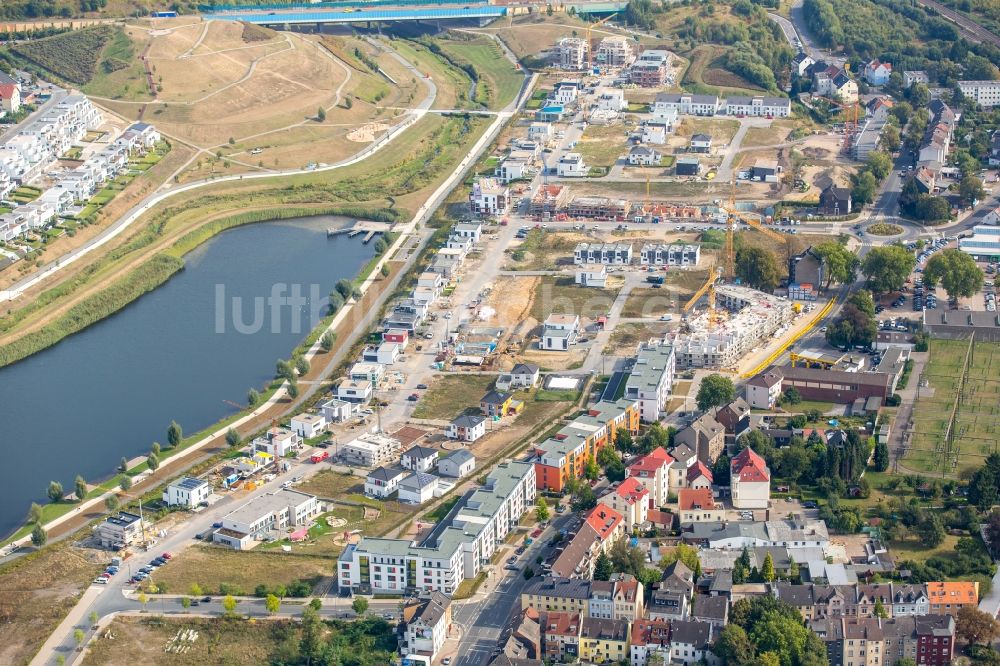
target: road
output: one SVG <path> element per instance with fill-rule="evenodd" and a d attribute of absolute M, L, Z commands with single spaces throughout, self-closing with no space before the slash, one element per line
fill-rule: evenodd
<path fill-rule="evenodd" d="M 25 118 L 22 122 L 12 126 L 0 134 L 0 144 L 4 143 L 15 136 L 25 127 L 32 122 L 40 118 L 68 95 L 68 91 L 50 84 L 51 97 Z"/>
<path fill-rule="evenodd" d="M 210 178 L 175 186 L 169 181 L 148 196 L 87 243 L 45 265 L 37 271 L 17 282 L 5 291 L 0 291 L 0 301 L 15 299 L 31 288 L 111 241 L 125 231 L 142 216 L 156 206 L 173 196 L 220 183 L 245 180 L 252 180 L 337 170 L 358 163 L 384 149 L 429 112 L 437 95 L 437 89 L 432 79 L 424 77 L 423 73 L 397 53 L 385 47 L 415 78 L 423 81 L 427 86 L 428 92 L 424 99 L 411 110 L 408 118 L 391 129 L 377 140 L 350 157 L 324 167 L 295 169 Z"/>
<path fill-rule="evenodd" d="M 80 622 L 94 610 L 101 617 L 117 611 L 135 611 L 134 603 L 125 597 L 126 584 L 133 570 L 127 566 L 105 586 L 93 585 L 44 644 L 31 664 L 41 666 L 47 663 L 54 653 L 68 654 L 67 663 L 72 663 L 74 645 L 73 632 Z M 523 105 L 528 98 L 536 76 L 527 77 L 518 97 L 496 116 L 492 124 L 476 142 L 453 171 L 418 210 L 414 218 L 399 228 L 399 236 L 393 248 L 385 253 L 383 261 L 390 257 L 421 226 L 419 247 L 429 239 L 433 230 L 427 228 L 425 223 L 505 125 Z M 142 563 L 162 552 L 178 554 L 195 542 L 194 536 L 207 530 L 235 507 L 236 503 L 243 503 L 279 488 L 282 483 L 294 476 L 307 477 L 324 467 L 295 461 L 290 470 L 250 492 L 224 498 L 205 511 L 195 515 L 157 543 L 148 558 L 142 558 Z M 306 395 L 321 389 L 320 383 L 307 387 Z M 318 341 L 306 356 L 316 353 L 320 347 Z M 409 263 L 415 261 L 420 252 L 410 254 Z M 362 335 L 367 328 L 358 327 L 356 334 Z M 332 371 L 335 361 L 331 359 L 327 373 Z M 362 288 L 367 287 L 375 277 L 371 277 Z M 350 349 L 350 344 L 340 347 L 344 351 Z M 378 275 L 378 265 L 371 275 Z M 197 444 L 184 451 L 196 449 Z M 401 398 L 389 404 L 402 402 Z M 385 291 L 387 298 L 392 289 Z"/>

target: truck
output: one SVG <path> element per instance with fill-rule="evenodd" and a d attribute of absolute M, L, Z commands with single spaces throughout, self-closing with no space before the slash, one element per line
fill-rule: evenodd
<path fill-rule="evenodd" d="M 646 278 L 646 282 L 652 284 L 660 284 L 660 285 L 664 284 L 665 280 L 664 275 L 648 275 Z"/>
<path fill-rule="evenodd" d="M 311 462 L 317 464 L 329 458 L 329 452 L 325 450 L 316 450 L 311 454 L 310 458 Z"/>

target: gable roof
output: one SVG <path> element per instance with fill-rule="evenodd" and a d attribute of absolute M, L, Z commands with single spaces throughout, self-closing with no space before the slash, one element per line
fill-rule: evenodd
<path fill-rule="evenodd" d="M 628 504 L 634 504 L 644 499 L 649 493 L 648 489 L 643 486 L 635 477 L 628 477 L 622 481 L 614 491 L 615 494 L 622 498 Z"/>
<path fill-rule="evenodd" d="M 399 466 L 382 466 L 371 471 L 367 476 L 368 479 L 385 481 L 387 482 L 398 478 L 407 474 L 409 471 Z"/>
<path fill-rule="evenodd" d="M 692 135 L 690 142 L 711 142 L 711 136 L 701 133 Z"/>
<path fill-rule="evenodd" d="M 477 426 L 485 421 L 485 417 L 481 415 L 469 414 L 461 414 L 451 421 L 451 424 L 457 427 L 472 428 Z"/>
<path fill-rule="evenodd" d="M 432 448 L 415 445 L 402 454 L 411 458 L 422 459 L 437 457 L 438 451 Z"/>
<path fill-rule="evenodd" d="M 702 476 L 706 477 L 710 483 L 714 481 L 712 473 L 704 463 L 699 460 L 688 468 L 687 475 L 688 482 L 691 482 Z"/>
<path fill-rule="evenodd" d="M 657 447 L 658 448 L 646 455 L 639 458 L 628 467 L 629 474 L 637 477 L 639 472 L 648 472 L 655 473 L 655 471 L 666 465 L 670 465 L 675 460 L 661 447 Z"/>
<path fill-rule="evenodd" d="M 750 385 L 768 388 L 781 383 L 782 379 L 782 374 L 772 371 L 767 371 L 767 372 L 759 374 L 751 378 L 747 383 Z"/>
<path fill-rule="evenodd" d="M 678 497 L 679 507 L 681 511 L 695 509 L 714 510 L 716 505 L 710 488 L 702 488 L 698 489 L 688 488 L 683 488 L 678 491 Z"/>
<path fill-rule="evenodd" d="M 456 464 L 460 465 L 470 460 L 475 460 L 474 455 L 466 448 L 456 450 L 445 456 L 442 460 L 448 460 Z"/>
<path fill-rule="evenodd" d="M 481 398 L 480 403 L 501 405 L 511 399 L 511 394 L 494 390 L 490 390 Z"/>
<path fill-rule="evenodd" d="M 519 363 L 514 365 L 511 371 L 511 374 L 529 374 L 533 375 L 539 372 L 539 366 L 531 364 Z"/>
<path fill-rule="evenodd" d="M 612 508 L 605 505 L 599 504 L 592 509 L 586 518 L 586 524 L 590 526 L 601 540 L 607 539 L 614 531 L 617 526 L 624 520 L 624 516 L 620 513 Z"/>
<path fill-rule="evenodd" d="M 731 463 L 731 476 L 738 479 L 742 482 L 769 482 L 770 478 L 769 470 L 763 458 L 754 452 L 751 448 L 747 447 L 734 458 Z"/>
<path fill-rule="evenodd" d="M 399 484 L 401 487 L 406 486 L 407 488 L 422 489 L 437 484 L 439 480 L 436 476 L 420 472 L 411 472 L 410 475 L 403 479 Z"/>

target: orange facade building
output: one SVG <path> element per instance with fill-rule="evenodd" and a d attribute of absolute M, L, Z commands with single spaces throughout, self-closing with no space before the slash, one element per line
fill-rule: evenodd
<path fill-rule="evenodd" d="M 571 423 L 562 428 L 552 437 L 534 446 L 536 457 L 535 463 L 537 488 L 561 493 L 570 478 L 582 478 L 587 460 L 592 456 L 596 459 L 598 450 L 608 444 L 612 445 L 619 429 L 625 429 L 634 435 L 639 431 L 640 417 L 638 402 L 621 399 L 617 401 L 601 401 L 591 405 L 587 413 L 578 417 Z"/>

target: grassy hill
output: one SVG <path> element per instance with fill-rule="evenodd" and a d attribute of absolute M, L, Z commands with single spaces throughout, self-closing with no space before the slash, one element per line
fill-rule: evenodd
<path fill-rule="evenodd" d="M 106 25 L 102 25 L 57 35 L 38 40 L 18 44 L 10 48 L 6 56 L 16 64 L 38 73 L 47 78 L 51 78 L 77 85 L 84 85 L 93 78 L 106 47 L 122 29 Z M 108 67 L 114 68 L 119 63 L 127 65 L 119 56 L 107 62 Z"/>

